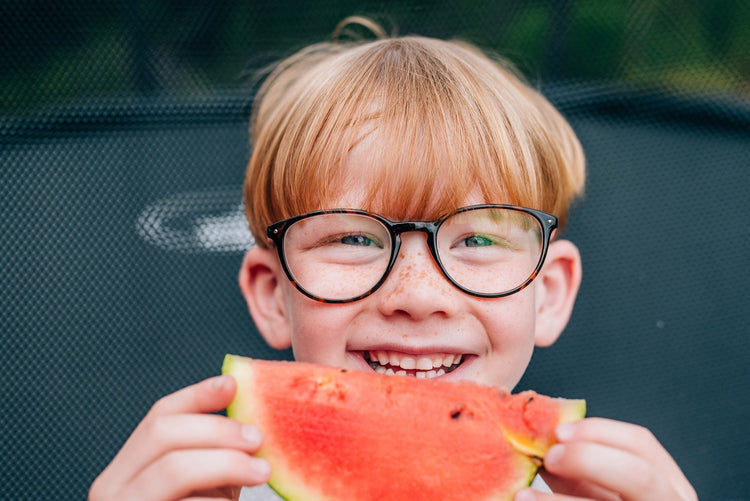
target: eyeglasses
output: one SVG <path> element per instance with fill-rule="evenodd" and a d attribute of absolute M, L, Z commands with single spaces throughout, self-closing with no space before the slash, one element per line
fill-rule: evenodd
<path fill-rule="evenodd" d="M 514 294 L 530 284 L 542 268 L 552 232 L 557 226 L 557 217 L 542 211 L 509 205 L 475 205 L 461 208 L 435 221 L 391 221 L 380 215 L 361 210 L 345 209 L 321 210 L 297 216 L 274 223 L 267 228 L 267 236 L 275 243 L 283 270 L 296 288 L 310 298 L 327 303 L 345 303 L 359 300 L 375 292 L 385 281 L 393 267 L 400 248 L 402 233 L 418 231 L 428 234 L 427 243 L 433 258 L 448 281 L 462 291 L 473 296 L 494 298 Z"/>

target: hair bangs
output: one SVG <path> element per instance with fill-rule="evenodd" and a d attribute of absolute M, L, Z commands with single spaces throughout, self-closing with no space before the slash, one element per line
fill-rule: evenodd
<path fill-rule="evenodd" d="M 304 99 L 306 105 L 317 109 L 306 115 L 316 117 L 304 126 L 305 134 L 289 134 L 287 144 L 295 148 L 296 164 L 286 171 L 288 177 L 280 184 L 286 191 L 278 194 L 278 199 L 291 202 L 284 212 L 290 215 L 328 207 L 351 185 L 343 181 L 351 177 L 370 180 L 369 190 L 363 197 L 362 207 L 393 218 L 433 218 L 459 208 L 471 194 L 479 191 L 484 202 L 532 203 L 528 180 L 514 184 L 517 177 L 514 167 L 526 162 L 517 160 L 513 143 L 517 140 L 497 132 L 511 127 L 492 124 L 498 112 L 492 98 L 472 76 L 473 70 L 452 53 L 440 50 L 443 43 L 417 37 L 382 41 L 347 55 L 318 70 L 327 76 L 326 86 Z M 368 162 L 352 165 L 347 160 L 352 150 L 367 142 Z M 332 103 L 326 96 L 341 96 Z"/>

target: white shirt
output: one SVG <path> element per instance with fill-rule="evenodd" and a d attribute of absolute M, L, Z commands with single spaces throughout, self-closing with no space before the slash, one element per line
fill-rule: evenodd
<path fill-rule="evenodd" d="M 246 487 L 242 489 L 239 499 L 239 501 L 277 501 L 283 499 L 266 484 L 254 487 Z M 549 488 L 539 475 L 537 475 L 532 482 L 531 487 L 542 492 L 551 493 Z"/>

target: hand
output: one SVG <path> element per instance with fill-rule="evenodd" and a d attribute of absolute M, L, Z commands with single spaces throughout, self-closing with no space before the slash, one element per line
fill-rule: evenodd
<path fill-rule="evenodd" d="M 89 500 L 171 500 L 191 497 L 222 498 L 230 499 L 240 486 L 257 485 L 266 482 L 271 474 L 267 461 L 251 456 L 260 447 L 261 435 L 258 429 L 215 414 L 208 414 L 225 408 L 231 402 L 236 390 L 236 383 L 231 376 L 218 376 L 180 390 L 159 400 L 146 415 L 110 464 L 93 483 L 89 493 Z"/>
<path fill-rule="evenodd" d="M 517 494 L 516 501 L 542 501 L 584 499 L 607 500 L 668 500 L 697 501 L 697 494 L 676 463 L 648 429 L 635 425 L 601 418 L 588 418 L 577 422 L 562 424 L 556 430 L 558 444 L 550 448 L 544 461 L 543 479 L 556 494 L 545 494 L 527 488 Z"/>

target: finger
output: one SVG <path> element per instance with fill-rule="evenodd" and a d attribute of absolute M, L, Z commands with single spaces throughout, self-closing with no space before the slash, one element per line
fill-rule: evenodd
<path fill-rule="evenodd" d="M 189 497 L 181 499 L 180 501 L 233 501 L 237 498 L 223 492 L 223 490 L 216 489 L 208 492 L 203 492 L 192 495 Z"/>
<path fill-rule="evenodd" d="M 123 464 L 133 464 L 131 477 L 151 463 L 171 451 L 183 449 L 215 449 L 219 448 L 234 449 L 249 453 L 257 453 L 262 441 L 261 433 L 255 426 L 245 425 L 220 415 L 194 414 L 179 414 L 177 415 L 156 416 L 145 422 L 121 451 Z"/>
<path fill-rule="evenodd" d="M 697 499 L 695 492 L 679 466 L 654 435 L 646 428 L 638 425 L 602 418 L 588 418 L 577 422 L 560 425 L 557 430 L 557 439 L 562 443 L 569 443 L 573 441 L 583 441 L 596 443 L 629 452 L 637 456 L 645 458 L 659 470 L 661 474 L 666 476 L 680 494 L 682 499 Z"/>
<path fill-rule="evenodd" d="M 234 448 L 248 452 L 254 453 L 261 447 L 262 437 L 260 430 L 255 426 L 247 425 L 223 416 L 207 414 L 181 414 L 157 418 L 145 425 L 139 439 L 152 444 L 152 448 L 165 450 L 197 448 Z"/>
<path fill-rule="evenodd" d="M 195 384 L 188 386 L 162 398 L 154 404 L 148 415 L 162 415 L 184 413 L 207 413 L 219 411 L 227 407 L 231 402 L 236 391 L 236 383 L 233 377 L 228 375 L 223 375 L 207 379 Z"/>
<path fill-rule="evenodd" d="M 128 486 L 129 496 L 132 494 L 133 499 L 181 499 L 200 492 L 227 486 L 254 486 L 267 482 L 270 477 L 270 467 L 265 459 L 251 456 L 238 450 L 213 449 L 211 450 L 183 450 L 171 452 L 156 461 L 138 475 Z"/>
<path fill-rule="evenodd" d="M 594 501 L 595 498 L 590 498 L 564 495 L 541 492 L 530 488 L 519 490 L 515 495 L 512 501 Z"/>
<path fill-rule="evenodd" d="M 637 455 L 646 455 L 658 457 L 659 461 L 676 465 L 671 457 L 661 445 L 653 434 L 646 428 L 638 425 L 602 418 L 588 418 L 581 421 L 561 424 L 556 430 L 557 440 L 563 443 L 573 441 L 583 441 L 592 442 L 631 452 Z"/>
<path fill-rule="evenodd" d="M 234 499 L 233 497 L 217 495 L 215 496 L 193 496 L 186 498 L 180 501 L 233 501 Z"/>
<path fill-rule="evenodd" d="M 198 501 L 202 499 L 228 499 L 234 501 L 238 500 L 242 489 L 242 487 L 236 486 L 229 486 L 225 487 L 201 491 L 192 493 L 191 497 L 185 499 L 182 501 Z"/>
<path fill-rule="evenodd" d="M 578 499 L 594 499 L 600 501 L 620 501 L 622 498 L 616 493 L 589 482 L 557 476 L 546 470 L 542 469 L 540 473 L 548 487 L 555 493 L 562 494 Z"/>
<path fill-rule="evenodd" d="M 572 442 L 564 445 L 558 444 L 549 449 L 544 461 L 545 469 L 556 475 L 584 482 L 589 482 L 619 494 L 626 500 L 638 500 L 643 501 L 652 500 L 675 499 L 675 494 L 668 480 L 644 458 L 635 455 L 630 452 L 591 442 Z"/>

